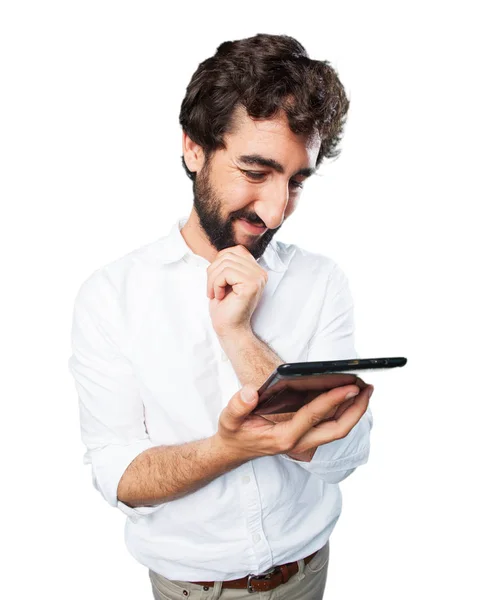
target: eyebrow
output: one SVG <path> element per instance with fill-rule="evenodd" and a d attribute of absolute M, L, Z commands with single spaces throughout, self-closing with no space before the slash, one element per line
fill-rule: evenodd
<path fill-rule="evenodd" d="M 273 169 L 279 173 L 284 174 L 285 171 L 282 165 L 277 161 L 273 159 L 269 158 L 256 154 L 249 155 L 242 155 L 237 159 L 241 162 L 247 165 L 255 165 L 268 167 Z M 315 168 L 302 168 L 292 176 L 302 175 L 306 177 L 310 177 L 315 172 Z"/>

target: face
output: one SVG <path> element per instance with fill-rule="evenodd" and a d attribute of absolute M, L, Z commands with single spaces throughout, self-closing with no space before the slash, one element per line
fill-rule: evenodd
<path fill-rule="evenodd" d="M 225 136 L 226 149 L 216 150 L 197 172 L 193 188 L 194 194 L 194 206 L 200 226 L 212 246 L 218 251 L 240 244 L 246 247 L 256 259 L 260 257 L 283 222 L 295 209 L 305 180 L 314 170 L 321 141 L 317 135 L 296 135 L 290 130 L 285 113 L 268 120 L 252 120 L 243 109 L 239 109 L 234 117 L 236 125 L 234 132 Z"/>

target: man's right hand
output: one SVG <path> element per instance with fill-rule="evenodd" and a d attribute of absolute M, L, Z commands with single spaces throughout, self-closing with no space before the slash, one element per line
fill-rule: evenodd
<path fill-rule="evenodd" d="M 247 461 L 259 457 L 291 452 L 299 454 L 322 445 L 345 437 L 358 422 L 367 409 L 373 386 L 365 385 L 362 389 L 357 385 L 348 385 L 335 388 L 319 395 L 296 412 L 290 420 L 274 423 L 260 416 L 251 414 L 258 402 L 258 395 L 255 387 L 247 384 L 232 397 L 220 415 L 217 432 L 213 437 L 220 447 L 235 460 Z M 240 394 L 254 399 L 247 403 Z M 349 400 L 349 394 L 354 394 L 353 398 Z"/>

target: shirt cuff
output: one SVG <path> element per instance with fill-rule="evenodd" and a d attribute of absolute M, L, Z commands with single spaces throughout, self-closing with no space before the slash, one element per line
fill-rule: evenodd
<path fill-rule="evenodd" d="M 367 462 L 370 450 L 370 444 L 365 446 L 359 451 L 354 454 L 341 459 L 331 460 L 332 449 L 330 448 L 331 442 L 318 447 L 311 461 L 307 462 L 294 459 L 285 454 L 281 454 L 282 458 L 289 461 L 294 462 L 302 466 L 311 470 L 315 467 L 319 468 L 323 467 L 327 470 L 337 470 L 335 471 L 345 470 L 356 467 Z"/>
<path fill-rule="evenodd" d="M 154 512 L 160 508 L 162 504 L 138 507 L 133 508 L 117 499 L 117 491 L 120 480 L 127 468 L 136 457 L 144 451 L 154 446 L 148 438 L 123 445 L 111 444 L 101 448 L 87 451 L 83 459 L 83 464 L 92 464 L 93 485 L 110 505 L 119 509 L 134 522 L 140 518 Z"/>
<path fill-rule="evenodd" d="M 306 462 L 293 459 L 285 454 L 280 455 L 284 460 L 296 463 L 303 468 L 312 473 L 317 475 L 330 482 L 335 482 L 333 477 L 329 474 L 336 472 L 343 472 L 355 469 L 358 466 L 366 463 L 368 459 L 370 450 L 370 431 L 373 423 L 371 412 L 368 408 L 357 424 L 354 427 L 344 438 L 327 443 L 319 446 L 316 451 L 311 461 Z"/>

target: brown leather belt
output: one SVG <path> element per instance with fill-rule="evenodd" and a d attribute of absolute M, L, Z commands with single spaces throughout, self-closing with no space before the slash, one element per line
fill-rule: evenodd
<path fill-rule="evenodd" d="M 259 592 L 271 590 L 288 581 L 294 575 L 298 572 L 298 562 L 296 561 L 281 565 L 275 566 L 261 574 L 257 575 L 250 574 L 242 578 L 222 582 L 222 588 L 246 589 L 250 592 Z M 215 582 L 211 581 L 207 582 L 203 581 L 195 581 L 190 583 L 192 583 L 204 586 L 206 588 L 213 587 Z M 318 551 L 303 559 L 305 564 L 309 563 Z"/>

